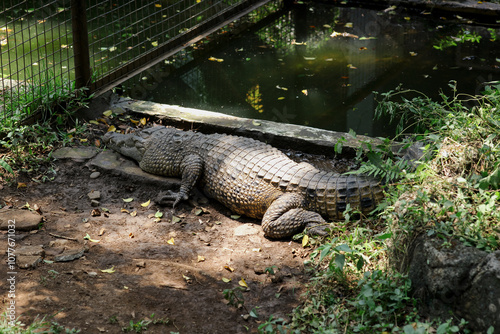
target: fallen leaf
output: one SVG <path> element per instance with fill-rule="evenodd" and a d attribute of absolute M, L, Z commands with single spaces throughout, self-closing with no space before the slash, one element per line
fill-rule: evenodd
<path fill-rule="evenodd" d="M 356 69 L 358 68 L 352 65 L 353 64 L 348 64 L 347 67 L 351 69 Z"/>
<path fill-rule="evenodd" d="M 126 214 L 131 213 L 129 211 L 123 208 L 122 207 L 120 211 L 123 213 L 128 213 Z"/>
<path fill-rule="evenodd" d="M 359 50 L 367 50 L 367 47 L 360 47 Z"/>
<path fill-rule="evenodd" d="M 107 130 L 107 132 L 115 132 L 116 131 L 116 127 L 113 125 L 111 125 Z"/>
<path fill-rule="evenodd" d="M 235 220 L 240 218 L 242 216 L 238 215 L 232 215 L 230 216 L 232 219 L 236 219 Z"/>
<path fill-rule="evenodd" d="M 110 52 L 113 52 L 117 50 L 117 47 L 115 46 L 113 46 L 108 49 Z"/>
<path fill-rule="evenodd" d="M 112 110 L 107 110 L 103 112 L 103 115 L 107 117 L 111 116 L 112 114 Z"/>
<path fill-rule="evenodd" d="M 409 52 L 411 56 L 417 56 L 418 54 L 419 53 L 413 52 Z"/>
<path fill-rule="evenodd" d="M 100 241 L 101 240 L 96 240 L 91 238 L 89 234 L 87 233 L 85 237 L 84 236 L 84 240 L 88 240 L 92 242 L 99 243 Z"/>
<path fill-rule="evenodd" d="M 158 45 L 158 41 L 155 41 L 151 42 L 151 43 L 153 47 L 157 47 Z"/>
<path fill-rule="evenodd" d="M 129 234 L 129 238 L 134 238 L 134 235 L 131 231 Z"/>
<path fill-rule="evenodd" d="M 261 123 L 259 121 L 255 120 L 253 120 L 252 123 L 254 126 L 261 126 Z"/>
<path fill-rule="evenodd" d="M 175 242 L 173 237 L 166 242 L 171 245 L 175 245 Z"/>
<path fill-rule="evenodd" d="M 197 260 L 199 262 L 204 262 L 205 261 L 205 257 L 200 255 L 198 255 Z"/>
<path fill-rule="evenodd" d="M 286 98 L 284 97 L 278 97 L 278 100 L 284 100 Z"/>
<path fill-rule="evenodd" d="M 155 4 L 155 7 L 160 8 L 163 6 L 160 4 Z"/>
<path fill-rule="evenodd" d="M 154 216 L 156 218 L 161 218 L 163 217 L 163 213 L 161 211 L 157 211 Z"/>
<path fill-rule="evenodd" d="M 185 280 L 189 283 L 192 279 L 189 277 L 183 274 L 184 275 L 182 275 Z"/>
<path fill-rule="evenodd" d="M 125 199 L 121 199 L 125 202 L 128 203 L 133 201 L 135 199 L 131 198 L 127 198 Z"/>
<path fill-rule="evenodd" d="M 137 125 L 141 122 L 139 121 L 135 121 L 137 120 L 130 119 L 130 120 L 133 124 Z"/>
<path fill-rule="evenodd" d="M 194 210 L 194 214 L 197 216 L 201 215 L 203 212 L 203 210 L 199 208 Z"/>
<path fill-rule="evenodd" d="M 101 270 L 101 272 L 106 273 L 110 273 L 110 274 L 115 272 L 116 270 L 115 271 L 114 266 L 111 267 L 111 268 L 103 270 Z"/>
<path fill-rule="evenodd" d="M 257 252 L 261 252 L 261 248 L 256 248 L 252 249 L 252 251 Z"/>
<path fill-rule="evenodd" d="M 91 212 L 91 216 L 94 217 L 101 216 L 101 212 L 100 210 L 96 208 L 97 209 L 93 209 Z"/>
<path fill-rule="evenodd" d="M 146 207 L 150 205 L 151 201 L 149 199 L 147 202 L 141 203 L 142 208 L 143 207 Z"/>
<path fill-rule="evenodd" d="M 18 182 L 17 189 L 24 188 L 28 187 L 27 186 L 26 183 Z"/>
<path fill-rule="evenodd" d="M 231 267 L 227 265 L 223 267 L 225 268 L 225 269 L 231 272 L 234 272 L 234 268 Z"/>
<path fill-rule="evenodd" d="M 105 233 L 105 229 L 103 228 L 101 228 L 98 234 L 100 236 L 101 236 Z"/>
<path fill-rule="evenodd" d="M 248 289 L 249 289 L 249 288 L 246 282 L 242 277 L 241 280 L 238 282 L 240 286 L 244 287 Z"/>
<path fill-rule="evenodd" d="M 146 118 L 142 118 L 141 120 L 140 118 L 140 122 L 143 126 L 146 125 L 146 121 L 147 123 Z"/>
<path fill-rule="evenodd" d="M 176 223 L 181 221 L 181 218 L 176 216 L 172 216 L 172 223 Z"/>
<path fill-rule="evenodd" d="M 211 57 L 209 57 L 208 60 L 210 61 L 223 62 L 224 60 L 219 58 Z"/>
<path fill-rule="evenodd" d="M 304 247 L 305 248 L 308 244 L 309 243 L 309 239 L 308 235 L 304 235 L 302 241 L 302 247 Z"/>
<path fill-rule="evenodd" d="M 305 96 L 308 96 L 308 91 L 309 90 L 305 89 L 301 91 Z"/>
<path fill-rule="evenodd" d="M 135 217 L 137 215 L 137 211 L 134 210 L 134 211 L 130 213 L 130 216 Z"/>
<path fill-rule="evenodd" d="M 345 25 L 346 28 L 353 28 L 353 23 L 351 22 L 347 22 Z"/>
<path fill-rule="evenodd" d="M 228 278 L 222 277 L 222 281 L 225 283 L 229 283 L 231 280 L 232 279 Z"/>

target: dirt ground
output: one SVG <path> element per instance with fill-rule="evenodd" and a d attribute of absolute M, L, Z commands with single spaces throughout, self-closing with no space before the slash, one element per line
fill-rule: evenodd
<path fill-rule="evenodd" d="M 302 263 L 308 258 L 308 249 L 304 249 L 300 243 L 290 240 L 272 240 L 265 238 L 258 221 L 244 217 L 234 217 L 230 211 L 217 202 L 198 196 L 181 204 L 175 210 L 155 205 L 154 199 L 163 186 L 138 179 L 129 179 L 118 173 L 102 171 L 97 178 L 90 178 L 94 170 L 86 166 L 86 161 L 56 160 L 57 177 L 52 181 L 44 183 L 27 182 L 25 189 L 3 185 L 0 198 L 3 212 L 12 213 L 14 219 L 17 211 L 28 203 L 34 214 L 41 214 L 44 222 L 41 228 L 26 232 L 16 231 L 16 250 L 29 246 L 43 246 L 43 260 L 31 269 L 16 269 L 16 314 L 26 324 L 37 318 L 54 315 L 53 320 L 67 327 L 81 329 L 81 333 L 119 333 L 132 322 L 136 324 L 145 319 L 168 320 L 149 325 L 146 333 L 256 333 L 258 326 L 272 315 L 288 319 L 291 312 L 299 303 L 309 277 Z M 224 299 L 223 291 L 245 285 L 249 286 L 243 294 L 244 307 L 237 308 Z M 2 286 L 7 278 L 7 253 L 1 251 L 0 262 L 6 266 L 0 272 Z M 93 208 L 88 193 L 100 191 L 99 204 Z M 58 256 L 77 253 L 73 261 L 57 262 Z M 7 231 L 0 231 L 1 249 L 7 249 Z M 254 307 L 259 315 L 258 320 L 247 315 Z M 8 304 L 7 292 L 2 288 L 3 305 Z M 158 211 L 164 215 L 159 220 L 154 216 Z M 172 180 L 172 187 L 178 186 L 178 180 Z M 273 269 L 275 275 L 269 274 L 269 268 Z M 92 240 L 83 240 L 87 234 Z"/>

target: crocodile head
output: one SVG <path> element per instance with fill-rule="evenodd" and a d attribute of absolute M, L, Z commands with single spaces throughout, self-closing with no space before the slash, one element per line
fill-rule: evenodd
<path fill-rule="evenodd" d="M 112 149 L 124 155 L 132 158 L 138 162 L 142 160 L 145 151 L 147 147 L 146 142 L 152 137 L 154 133 L 161 129 L 163 127 L 154 127 L 132 133 L 124 134 L 119 133 L 115 132 L 110 132 L 106 133 L 103 137 L 103 141 L 107 147 Z"/>

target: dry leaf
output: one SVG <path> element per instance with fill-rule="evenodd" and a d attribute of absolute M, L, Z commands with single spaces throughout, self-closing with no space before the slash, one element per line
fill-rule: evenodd
<path fill-rule="evenodd" d="M 171 245 L 175 245 L 175 242 L 173 237 L 166 242 Z"/>
<path fill-rule="evenodd" d="M 172 216 L 172 223 L 176 223 L 181 221 L 181 218 L 176 216 Z"/>
<path fill-rule="evenodd" d="M 222 277 L 222 281 L 225 283 L 229 283 L 231 280 L 232 279 L 228 278 Z"/>
<path fill-rule="evenodd" d="M 121 199 L 125 202 L 128 203 L 133 201 L 135 199 L 131 198 L 127 198 L 125 199 Z"/>
<path fill-rule="evenodd" d="M 199 262 L 204 262 L 205 261 L 205 257 L 200 255 L 198 255 L 197 260 Z"/>
<path fill-rule="evenodd" d="M 227 265 L 223 267 L 225 268 L 225 269 L 231 272 L 234 272 L 234 268 L 231 267 Z"/>
<path fill-rule="evenodd" d="M 103 115 L 107 117 L 111 116 L 112 114 L 112 110 L 107 110 L 103 112 Z"/>
<path fill-rule="evenodd" d="M 123 213 L 128 213 L 126 214 L 131 213 L 129 211 L 123 208 L 122 207 L 120 211 Z"/>
<path fill-rule="evenodd" d="M 142 118 L 141 120 L 140 118 L 140 122 L 142 125 L 146 125 L 146 118 Z"/>
<path fill-rule="evenodd" d="M 308 235 L 304 235 L 302 241 L 302 246 L 305 248 L 308 244 L 309 243 L 309 239 Z"/>
<path fill-rule="evenodd" d="M 26 183 L 18 182 L 17 189 L 24 188 L 28 187 L 27 186 Z"/>
<path fill-rule="evenodd" d="M 103 270 L 101 270 L 101 272 L 106 273 L 113 273 L 117 270 L 114 269 L 114 266 L 111 267 L 111 268 Z"/>
<path fill-rule="evenodd" d="M 240 286 L 244 287 L 248 289 L 249 288 L 246 282 L 242 277 L 241 280 L 238 282 Z"/>
<path fill-rule="evenodd" d="M 147 202 L 141 203 L 141 206 L 146 207 L 150 205 L 151 201 L 149 199 Z"/>
<path fill-rule="evenodd" d="M 129 238 L 134 238 L 134 234 L 132 232 L 130 233 L 129 234 Z"/>
<path fill-rule="evenodd" d="M 135 217 L 137 215 L 137 211 L 134 211 L 129 214 L 133 217 Z"/>

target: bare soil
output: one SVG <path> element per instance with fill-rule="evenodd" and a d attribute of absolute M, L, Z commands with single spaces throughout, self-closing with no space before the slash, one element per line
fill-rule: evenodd
<path fill-rule="evenodd" d="M 25 323 L 31 323 L 36 317 L 53 316 L 53 320 L 69 328 L 78 328 L 83 333 L 119 333 L 130 324 L 153 318 L 167 321 L 149 325 L 145 333 L 256 333 L 258 326 L 272 315 L 287 319 L 294 308 L 299 304 L 308 277 L 303 264 L 309 253 L 301 244 L 291 240 L 271 240 L 264 237 L 259 221 L 243 217 L 231 217 L 232 213 L 219 203 L 199 196 L 181 204 L 175 209 L 157 206 L 153 200 L 161 189 L 157 184 L 132 180 L 104 171 L 98 178 L 90 178 L 92 171 L 82 162 L 69 159 L 56 161 L 57 176 L 53 181 L 44 183 L 26 182 L 26 188 L 3 185 L 0 197 L 1 210 L 14 213 L 28 203 L 31 209 L 43 216 L 43 227 L 30 232 L 16 231 L 16 248 L 41 245 L 44 250 L 43 260 L 31 269 L 16 269 L 16 314 Z M 224 298 L 223 291 L 244 285 L 242 278 L 249 288 L 243 293 L 244 307 L 234 307 Z M 84 250 L 83 256 L 68 262 L 54 262 L 58 255 Z M 5 266 L 0 272 L 0 279 L 3 287 L 7 278 L 7 254 L 1 251 L 0 262 Z M 92 207 L 88 194 L 93 191 L 100 191 L 101 197 L 98 207 Z M 1 249 L 7 249 L 7 231 L 0 231 Z M 6 289 L 2 289 L 3 307 L 9 302 Z M 246 316 L 254 307 L 257 311 L 259 319 Z M 164 215 L 158 222 L 154 215 L 159 211 Z M 152 200 L 148 206 L 142 206 L 147 200 Z M 87 234 L 93 240 L 83 240 Z M 128 198 L 134 198 L 132 202 L 124 202 Z M 265 271 L 273 268 L 274 274 Z"/>

